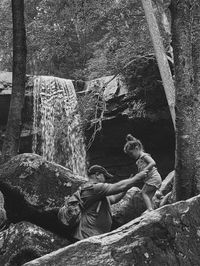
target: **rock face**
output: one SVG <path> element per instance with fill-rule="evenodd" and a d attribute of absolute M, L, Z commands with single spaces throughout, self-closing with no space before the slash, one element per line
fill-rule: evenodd
<path fill-rule="evenodd" d="M 103 235 L 90 238 L 61 249 L 25 264 L 24 266 L 40 265 L 43 266 L 83 265 L 94 266 L 100 265 L 105 266 L 130 265 L 141 266 L 145 265 L 160 266 L 160 265 L 183 266 L 187 265 L 190 266 L 199 265 L 200 257 L 200 195 L 186 201 L 178 202 L 174 204 L 165 206 L 141 217 L 134 220 L 112 232 Z"/>
<path fill-rule="evenodd" d="M 39 227 L 30 223 L 22 222 L 11 226 L 6 230 L 0 232 L 0 266 L 14 266 L 21 265 L 26 262 L 39 257 L 69 244 L 67 240 L 57 236 L 50 232 L 46 231 Z"/>
<path fill-rule="evenodd" d="M 34 154 L 22 154 L 12 158 L 10 161 L 1 166 L 0 171 L 0 181 L 5 182 L 13 187 L 18 188 L 21 193 L 25 196 L 25 200 L 29 203 L 41 209 L 46 210 L 50 208 L 55 207 L 61 206 L 63 202 L 64 197 L 71 194 L 76 191 L 80 184 L 85 181 L 81 179 L 81 177 L 76 178 L 76 177 L 70 170 L 59 165 L 54 163 L 51 163 L 45 160 L 41 156 Z M 1 191 L 1 185 L 0 188 Z"/>

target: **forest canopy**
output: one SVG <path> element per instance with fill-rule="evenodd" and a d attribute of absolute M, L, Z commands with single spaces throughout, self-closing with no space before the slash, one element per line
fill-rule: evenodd
<path fill-rule="evenodd" d="M 46 75 L 52 75 L 66 78 L 87 80 L 103 76 L 116 74 L 127 64 L 132 60 L 136 58 L 153 52 L 153 48 L 143 10 L 141 5 L 141 1 L 133 0 L 127 0 L 123 1 L 117 0 L 53 0 L 25 0 L 25 18 L 27 37 L 27 46 L 28 50 L 27 61 L 27 74 Z M 1 71 L 12 71 L 12 31 L 11 0 L 3 0 L 0 4 L 0 31 L 2 37 L 0 43 L 0 51 Z M 164 13 L 165 9 L 161 1 L 156 1 L 154 6 L 156 11 L 158 21 L 166 50 L 168 51 L 170 40 L 170 33 L 167 29 Z"/>

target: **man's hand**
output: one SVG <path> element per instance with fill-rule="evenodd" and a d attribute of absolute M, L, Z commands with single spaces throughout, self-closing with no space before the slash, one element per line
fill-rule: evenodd
<path fill-rule="evenodd" d="M 136 176 L 138 180 L 140 180 L 146 177 L 149 171 L 148 170 L 144 170 L 135 175 L 135 178 Z"/>

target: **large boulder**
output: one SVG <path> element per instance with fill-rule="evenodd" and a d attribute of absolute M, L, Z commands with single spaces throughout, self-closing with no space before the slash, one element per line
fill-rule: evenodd
<path fill-rule="evenodd" d="M 3 194 L 5 201 L 5 209 L 0 210 L 0 217 L 2 220 L 2 225 L 6 218 L 8 218 L 7 224 L 12 223 L 17 223 L 21 221 L 28 221 L 45 229 L 67 238 L 71 240 L 71 233 L 69 229 L 59 221 L 57 215 L 59 207 L 64 203 L 64 197 L 70 195 L 77 190 L 77 188 L 86 181 L 80 177 L 75 175 L 68 169 L 54 163 L 51 163 L 45 160 L 41 156 L 34 154 L 22 154 L 12 158 L 12 159 L 0 167 L 0 190 Z"/>
<path fill-rule="evenodd" d="M 24 266 L 42 265 L 43 266 L 81 265 L 94 266 L 107 265 L 111 266 L 122 265 L 126 266 L 130 265 L 141 266 L 149 265 L 156 266 L 164 265 L 179 266 L 190 266 L 199 265 L 200 257 L 200 195 L 185 201 L 179 202 L 160 208 L 132 221 L 125 225 L 109 233 L 103 235 L 92 237 L 61 249 L 25 264 Z"/>
<path fill-rule="evenodd" d="M 50 232 L 46 231 L 39 227 L 30 223 L 25 222 L 21 222 L 11 226 L 6 230 L 0 232 L 0 266 L 14 266 L 21 265 L 26 262 L 34 259 L 65 246 L 69 245 L 69 241 L 54 234 Z"/>
<path fill-rule="evenodd" d="M 2 182 L 12 186 L 18 189 L 24 196 L 26 201 L 32 205 L 39 207 L 43 210 L 55 207 L 60 207 L 63 202 L 64 197 L 73 193 L 85 180 L 79 176 L 75 176 L 70 170 L 59 165 L 54 163 L 49 162 L 45 160 L 40 156 L 35 154 L 22 154 L 14 157 L 9 161 L 0 167 L 0 190 L 3 190 L 3 186 Z"/>
<path fill-rule="evenodd" d="M 22 154 L 12 158 L 11 160 L 0 167 L 0 190 L 3 194 L 5 201 L 5 209 L 0 210 L 0 217 L 3 225 L 6 218 L 8 219 L 7 224 L 12 223 L 17 223 L 21 221 L 28 221 L 45 229 L 67 238 L 71 240 L 71 230 L 68 228 L 59 221 L 57 216 L 59 207 L 63 204 L 65 196 L 71 195 L 85 180 L 79 176 L 75 176 L 70 170 L 54 163 L 51 163 L 45 160 L 41 156 L 34 154 Z"/>

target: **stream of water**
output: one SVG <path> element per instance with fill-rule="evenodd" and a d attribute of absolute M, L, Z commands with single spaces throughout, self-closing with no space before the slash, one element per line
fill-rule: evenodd
<path fill-rule="evenodd" d="M 71 80 L 64 79 L 48 76 L 39 76 L 34 79 L 33 104 L 34 108 L 33 123 L 33 128 L 34 134 L 32 148 L 33 152 L 39 154 L 49 161 L 53 161 L 71 169 L 74 174 L 86 177 L 86 154 L 83 134 L 82 133 L 80 122 L 80 117 L 78 110 L 76 93 L 73 84 Z"/>

